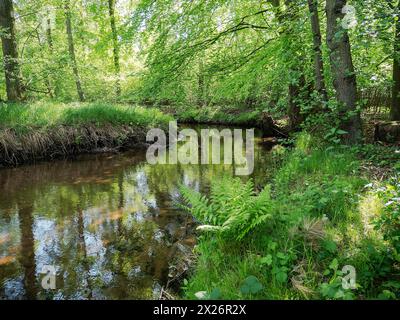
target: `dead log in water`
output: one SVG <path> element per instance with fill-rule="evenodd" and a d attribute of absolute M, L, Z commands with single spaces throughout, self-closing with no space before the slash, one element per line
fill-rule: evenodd
<path fill-rule="evenodd" d="M 283 138 L 287 137 L 287 134 L 285 129 L 279 127 L 271 116 L 266 112 L 262 112 L 261 115 L 258 125 L 258 126 L 261 130 L 264 138 L 267 137 L 279 137 Z"/>
<path fill-rule="evenodd" d="M 400 121 L 393 121 L 389 122 L 379 122 L 375 124 L 375 141 L 379 141 L 389 143 L 400 143 Z"/>

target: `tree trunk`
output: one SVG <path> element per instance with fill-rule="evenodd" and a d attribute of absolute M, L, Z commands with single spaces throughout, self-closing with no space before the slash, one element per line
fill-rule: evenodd
<path fill-rule="evenodd" d="M 25 92 L 20 75 L 20 68 L 18 58 L 18 54 L 16 38 L 15 23 L 14 13 L 12 0 L 0 0 L 0 29 L 2 29 L 1 35 L 5 74 L 7 97 L 9 101 L 19 101 L 23 100 Z"/>
<path fill-rule="evenodd" d="M 288 103 L 288 107 L 289 127 L 291 131 L 295 131 L 299 130 L 302 123 L 304 122 L 305 118 L 301 111 L 300 102 L 303 97 L 303 93 L 305 85 L 305 78 L 303 74 L 301 74 L 299 80 L 298 78 L 298 83 L 293 84 L 289 84 L 289 93 L 288 95 L 289 99 Z"/>
<path fill-rule="evenodd" d="M 116 26 L 115 11 L 115 4 L 116 0 L 108 0 L 109 8 L 110 21 L 112 33 L 113 45 L 114 66 L 116 78 L 116 93 L 118 97 L 121 95 L 120 72 L 120 66 L 119 47 L 117 30 Z"/>
<path fill-rule="evenodd" d="M 285 0 L 285 4 L 287 8 L 285 12 L 280 19 L 281 24 L 285 19 L 289 20 L 290 24 L 287 24 L 287 28 L 284 33 L 287 38 L 288 44 L 285 49 L 289 52 L 291 52 L 292 58 L 289 74 L 290 72 L 295 81 L 291 80 L 288 89 L 288 107 L 287 112 L 289 119 L 289 126 L 291 131 L 298 131 L 305 119 L 305 115 L 302 113 L 301 106 L 302 99 L 305 97 L 305 91 L 306 81 L 303 70 L 303 66 L 297 61 L 302 61 L 303 57 L 298 54 L 298 49 L 296 46 L 296 42 L 295 38 L 299 36 L 295 26 L 296 22 L 294 13 L 297 9 L 295 0 Z"/>
<path fill-rule="evenodd" d="M 81 102 L 85 101 L 85 98 L 81 83 L 76 59 L 74 43 L 72 31 L 71 15 L 70 4 L 69 0 L 65 0 L 65 7 L 64 5 L 66 20 L 66 28 L 68 39 L 68 45 L 70 58 L 74 75 L 78 95 Z"/>
<path fill-rule="evenodd" d="M 393 75 L 392 101 L 391 112 L 391 120 L 396 121 L 400 121 L 400 0 L 396 12 L 398 19 L 396 22 L 395 30 L 394 49 Z"/>
<path fill-rule="evenodd" d="M 325 82 L 324 75 L 324 68 L 323 64 L 322 51 L 321 49 L 322 45 L 322 41 L 318 11 L 318 0 L 308 0 L 309 11 L 310 13 L 311 26 L 313 37 L 314 53 L 315 75 L 315 89 L 320 95 L 323 101 L 326 102 L 328 99 Z"/>
<path fill-rule="evenodd" d="M 51 54 L 53 53 L 53 44 L 52 35 L 51 22 L 50 13 L 48 10 L 48 16 L 46 20 L 46 35 L 48 47 Z M 49 95 L 52 98 L 54 98 L 53 87 L 52 89 L 51 79 L 49 75 L 47 75 L 46 80 L 46 85 L 48 89 Z"/>
<path fill-rule="evenodd" d="M 359 142 L 362 136 L 361 129 L 361 118 L 356 106 L 357 98 L 357 90 L 356 77 L 352 60 L 350 41 L 347 31 L 343 29 L 340 22 L 344 16 L 342 12 L 343 8 L 346 4 L 347 0 L 326 0 L 327 27 L 327 43 L 330 50 L 330 62 L 332 71 L 333 81 L 337 99 L 340 104 L 340 113 L 342 125 L 341 128 L 349 133 L 343 137 L 346 143 L 353 144 Z"/>
<path fill-rule="evenodd" d="M 198 103 L 199 106 L 203 106 L 205 103 L 205 83 L 204 68 L 203 57 L 201 57 L 199 62 L 198 81 L 197 104 Z"/>

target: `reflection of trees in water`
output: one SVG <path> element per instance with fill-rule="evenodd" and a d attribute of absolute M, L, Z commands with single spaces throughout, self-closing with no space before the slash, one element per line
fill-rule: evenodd
<path fill-rule="evenodd" d="M 35 299 L 37 295 L 36 272 L 36 268 L 34 242 L 33 226 L 34 222 L 33 215 L 33 205 L 29 206 L 26 206 L 19 209 L 19 218 L 20 226 L 21 242 L 20 259 L 20 263 L 23 269 L 24 277 L 24 286 L 26 298 L 31 299 Z"/>
<path fill-rule="evenodd" d="M 82 255 L 83 259 L 82 264 L 84 271 L 84 277 L 86 281 L 86 285 L 85 296 L 89 299 L 93 298 L 92 297 L 93 291 L 90 279 L 90 265 L 88 260 L 87 249 L 85 239 L 84 229 L 85 229 L 82 209 L 79 206 L 77 210 L 78 216 L 77 214 L 78 234 L 78 238 L 80 253 Z"/>
<path fill-rule="evenodd" d="M 121 155 L 90 157 L 90 161 L 65 161 L 10 170 L 0 170 L 0 218 L 9 234 L 21 235 L 19 259 L 0 268 L 0 281 L 22 275 L 25 279 L 24 284 L 27 297 L 46 296 L 36 280 L 35 261 L 40 267 L 45 261 L 58 266 L 57 288 L 64 298 L 78 298 L 83 295 L 89 298 L 106 297 L 118 299 L 152 297 L 154 283 L 165 284 L 168 279 L 168 270 L 178 244 L 191 237 L 189 230 L 193 223 L 192 219 L 175 205 L 174 201 L 179 200 L 179 183 L 185 183 L 202 192 L 207 192 L 211 181 L 223 174 L 232 174 L 233 166 L 213 165 L 160 165 L 150 166 L 142 162 L 143 154 L 136 157 Z M 41 238 L 35 241 L 46 251 L 35 257 L 34 228 L 47 228 L 34 223 L 34 217 L 54 223 L 56 227 L 50 235 L 53 239 L 47 246 Z M 255 176 L 266 175 L 265 170 L 266 157 L 256 152 L 256 166 Z M 11 224 L 15 210 L 19 207 L 18 216 L 19 224 Z M 11 250 L 5 246 L 5 255 L 12 255 Z"/>

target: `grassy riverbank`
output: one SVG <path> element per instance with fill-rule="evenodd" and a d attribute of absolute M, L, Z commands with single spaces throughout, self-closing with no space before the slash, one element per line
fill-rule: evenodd
<path fill-rule="evenodd" d="M 257 127 L 261 125 L 260 121 L 262 118 L 262 110 L 253 109 L 250 113 L 247 108 L 241 108 L 214 106 L 204 106 L 202 107 L 190 105 L 186 105 L 184 106 L 179 106 L 167 107 L 169 106 L 159 107 L 162 111 L 168 114 L 172 114 L 177 120 L 179 122 L 183 123 L 210 124 L 250 126 Z"/>
<path fill-rule="evenodd" d="M 167 127 L 168 123 L 172 118 L 155 109 L 98 103 L 76 104 L 68 104 L 39 102 L 31 104 L 0 104 L 0 165 L 11 166 L 43 159 L 50 159 L 88 152 L 134 147 L 145 141 L 145 135 L 148 129 L 154 127 Z"/>
<path fill-rule="evenodd" d="M 367 299 L 374 298 L 389 299 L 400 298 L 400 221 L 399 180 L 395 178 L 400 156 L 392 149 L 387 149 L 383 154 L 381 149 L 372 146 L 348 148 L 327 148 L 307 135 L 302 135 L 293 150 L 276 149 L 275 156 L 281 164 L 275 170 L 274 179 L 260 194 L 254 194 L 252 184 L 229 178 L 214 182 L 209 200 L 188 189 L 182 190 L 192 213 L 204 224 L 197 248 L 198 260 L 191 277 L 185 281 L 184 290 L 186 298 L 265 299 Z M 342 287 L 343 266 L 354 266 L 356 283 L 356 289 L 346 289 Z"/>

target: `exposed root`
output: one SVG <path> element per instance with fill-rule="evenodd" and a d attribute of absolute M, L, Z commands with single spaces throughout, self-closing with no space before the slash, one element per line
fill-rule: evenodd
<path fill-rule="evenodd" d="M 176 296 L 175 296 L 169 292 L 167 291 L 169 290 L 163 288 L 161 290 L 160 295 L 158 300 L 177 300 Z"/>
<path fill-rule="evenodd" d="M 65 126 L 60 126 L 45 130 L 36 129 L 24 134 L 18 134 L 12 129 L 5 129 L 0 132 L 0 166 L 9 167 L 41 160 L 67 157 L 73 155 L 96 151 L 98 152 L 117 151 L 125 148 L 138 146 L 145 141 L 145 131 L 141 128 L 135 128 L 127 126 L 120 126 L 106 125 L 99 127 L 92 124 L 79 127 Z"/>

